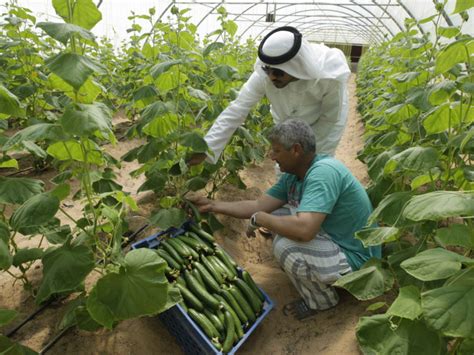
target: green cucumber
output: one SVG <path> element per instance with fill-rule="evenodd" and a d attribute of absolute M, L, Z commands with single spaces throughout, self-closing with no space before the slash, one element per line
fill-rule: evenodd
<path fill-rule="evenodd" d="M 221 309 L 220 309 L 218 310 L 217 310 L 216 314 L 221 322 L 221 323 L 225 324 L 225 320 L 224 315 Z M 215 296 L 214 293 L 213 295 Z"/>
<path fill-rule="evenodd" d="M 212 258 L 215 264 L 219 266 L 220 269 L 224 272 L 225 276 L 228 280 L 232 280 L 236 278 L 237 276 L 237 274 L 235 270 L 230 270 L 225 263 L 224 263 L 216 256 L 212 256 Z"/>
<path fill-rule="evenodd" d="M 223 333 L 224 331 L 224 325 L 217 316 L 216 314 L 211 313 L 211 311 L 206 308 L 205 307 L 204 312 L 205 316 L 209 319 L 220 333 Z"/>
<path fill-rule="evenodd" d="M 205 285 L 213 292 L 219 292 L 220 290 L 220 286 L 215 279 L 208 271 L 205 267 L 205 266 L 198 262 L 194 262 L 193 265 L 194 268 L 199 271 L 203 280 Z"/>
<path fill-rule="evenodd" d="M 184 248 L 182 242 L 181 243 L 175 238 L 171 238 L 166 241 L 179 253 L 179 254 L 183 259 L 187 259 L 191 257 L 191 255 L 188 249 Z"/>
<path fill-rule="evenodd" d="M 194 220 L 198 223 L 202 220 L 201 215 L 197 206 L 195 205 L 190 201 L 185 199 L 184 201 L 186 205 L 187 205 L 189 209 L 191 209 L 193 216 L 195 217 Z"/>
<path fill-rule="evenodd" d="M 221 295 L 217 294 L 213 294 L 214 297 L 220 301 L 224 308 L 226 310 L 230 312 L 233 318 L 234 323 L 237 337 L 240 339 L 244 334 L 242 327 L 242 325 L 239 318 L 233 309 Z"/>
<path fill-rule="evenodd" d="M 182 240 L 177 237 L 174 238 L 175 242 L 179 243 L 182 248 L 189 254 L 192 259 L 197 260 L 199 259 L 199 255 L 196 250 L 195 250 L 187 244 Z"/>
<path fill-rule="evenodd" d="M 180 255 L 174 248 L 173 246 L 169 244 L 167 240 L 163 240 L 162 242 L 161 240 L 160 246 L 170 254 L 180 265 L 184 265 L 184 260 Z"/>
<path fill-rule="evenodd" d="M 249 320 L 252 324 L 256 321 L 256 316 L 253 310 L 249 304 L 246 300 L 244 296 L 241 292 L 236 286 L 232 285 L 228 289 L 231 294 L 237 302 Z"/>
<path fill-rule="evenodd" d="M 265 302 L 265 297 L 256 284 L 248 272 L 244 270 L 243 272 L 242 270 L 242 278 L 251 288 L 258 297 L 262 302 Z"/>
<path fill-rule="evenodd" d="M 242 324 L 244 324 L 248 323 L 248 318 L 247 316 L 240 306 L 236 300 L 229 291 L 230 290 L 221 289 L 220 293 L 235 312 L 240 320 Z"/>
<path fill-rule="evenodd" d="M 229 257 L 225 254 L 224 250 L 220 248 L 216 248 L 215 253 L 215 254 L 222 263 L 226 266 L 229 271 L 231 271 L 234 277 L 238 277 L 237 276 L 236 266 L 231 261 Z"/>
<path fill-rule="evenodd" d="M 199 326 L 210 339 L 217 338 L 219 337 L 219 333 L 210 320 L 209 320 L 202 314 L 191 308 L 187 310 L 190 316 Z"/>
<path fill-rule="evenodd" d="M 212 244 L 215 242 L 215 238 L 211 235 L 203 230 L 201 228 L 194 224 L 190 224 L 189 228 L 200 237 L 208 242 Z"/>
<path fill-rule="evenodd" d="M 206 241 L 202 238 L 197 235 L 197 234 L 193 232 L 188 230 L 186 233 L 190 237 L 201 243 L 202 243 L 208 247 L 207 251 L 206 249 L 205 251 L 208 253 L 210 253 L 214 251 L 214 248 L 215 244 Z"/>
<path fill-rule="evenodd" d="M 174 284 L 176 285 L 176 286 L 179 290 L 183 298 L 189 307 L 199 310 L 197 311 L 201 311 L 205 308 L 204 307 L 203 303 L 186 288 L 179 283 Z"/>
<path fill-rule="evenodd" d="M 211 309 L 216 310 L 219 308 L 219 303 L 217 299 L 216 299 L 210 294 L 207 291 L 194 277 L 190 272 L 186 271 L 185 270 L 184 275 L 188 288 L 192 291 L 194 295 L 211 308 Z"/>
<path fill-rule="evenodd" d="M 231 349 L 234 341 L 235 335 L 235 328 L 232 316 L 229 311 L 225 310 L 224 312 L 225 320 L 226 335 L 222 346 L 222 350 L 224 353 L 228 353 Z"/>
<path fill-rule="evenodd" d="M 212 249 L 206 244 L 202 240 L 200 241 L 190 236 L 186 235 L 181 235 L 177 237 L 190 247 L 194 249 L 195 251 L 199 253 L 203 251 L 207 253 L 211 253 Z"/>
<path fill-rule="evenodd" d="M 186 302 L 181 301 L 178 303 L 187 313 L 188 308 L 185 303 Z"/>
<path fill-rule="evenodd" d="M 234 283 L 243 294 L 255 313 L 259 314 L 262 308 L 262 303 L 258 297 L 246 282 L 241 279 L 238 278 L 234 280 Z"/>
<path fill-rule="evenodd" d="M 214 269 L 221 277 L 224 281 L 228 278 L 229 275 L 227 271 L 222 268 L 220 264 L 216 263 L 215 258 L 215 257 L 211 255 L 212 256 L 208 256 L 207 259 Z"/>
<path fill-rule="evenodd" d="M 205 288 L 206 286 L 203 280 L 201 275 L 197 269 L 191 269 L 190 271 L 194 277 L 199 283 L 201 286 Z"/>
<path fill-rule="evenodd" d="M 180 270 L 182 268 L 181 264 L 180 264 L 164 249 L 158 248 L 160 249 L 156 249 L 156 251 L 160 257 L 162 257 L 167 263 L 170 267 L 176 269 L 176 270 Z"/>
<path fill-rule="evenodd" d="M 216 270 L 213 263 L 211 263 L 209 259 L 205 256 L 201 254 L 201 258 L 202 264 L 206 267 L 209 272 L 215 279 L 219 284 L 223 284 L 224 282 L 224 278 L 223 278 L 221 273 Z"/>

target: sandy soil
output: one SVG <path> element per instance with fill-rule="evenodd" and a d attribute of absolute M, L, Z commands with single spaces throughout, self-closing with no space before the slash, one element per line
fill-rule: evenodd
<path fill-rule="evenodd" d="M 368 303 L 359 302 L 345 292 L 341 292 L 341 300 L 339 306 L 323 312 L 302 323 L 282 314 L 283 305 L 299 296 L 286 276 L 273 259 L 271 253 L 271 241 L 259 236 L 253 239 L 246 238 L 244 233 L 247 222 L 227 217 L 218 217 L 226 227 L 216 235 L 218 240 L 242 267 L 248 270 L 257 282 L 275 303 L 275 307 L 238 352 L 244 354 L 359 354 L 355 334 L 355 328 L 359 317 L 364 314 Z M 49 350 L 48 354 L 159 354 L 165 353 L 180 354 L 181 350 L 174 339 L 156 318 L 144 318 L 121 322 L 112 332 L 104 330 L 94 333 L 75 330 L 69 331 Z M 337 157 L 345 163 L 359 180 L 364 184 L 368 181 L 365 166 L 356 159 L 357 151 L 363 147 L 361 136 L 363 129 L 356 111 L 355 86 L 354 75 L 350 81 L 350 96 L 349 121 L 342 140 L 337 151 Z M 56 325 L 65 310 L 64 304 L 58 303 L 49 307 L 17 332 L 12 339 L 39 351 L 57 334 Z M 266 159 L 261 165 L 248 167 L 241 176 L 249 188 L 243 191 L 229 186 L 220 192 L 220 198 L 228 200 L 254 198 L 262 194 L 274 181 L 273 163 Z M 12 285 L 12 278 L 6 273 L 1 273 L 0 278 L 0 308 L 13 308 L 21 313 L 13 326 L 36 308 L 33 300 L 19 283 Z M 128 172 L 136 168 L 135 163 L 125 163 L 118 177 L 126 191 L 133 192 L 142 183 L 129 177 Z M 122 142 L 109 150 L 112 155 L 119 157 L 136 143 Z M 32 279 L 38 281 L 41 277 L 41 267 L 39 265 L 29 273 Z M 141 208 L 146 211 L 153 204 L 144 196 L 136 196 L 142 201 Z M 74 216 L 80 215 L 80 210 L 73 205 L 72 201 L 65 201 L 69 208 L 69 212 Z M 22 240 L 21 245 L 34 246 L 33 240 Z M 47 179 L 52 177 L 47 173 L 36 177 Z M 4 333 L 10 329 L 11 325 L 0 330 Z M 144 222 L 137 216 L 136 225 Z M 151 229 L 142 235 L 151 234 Z"/>

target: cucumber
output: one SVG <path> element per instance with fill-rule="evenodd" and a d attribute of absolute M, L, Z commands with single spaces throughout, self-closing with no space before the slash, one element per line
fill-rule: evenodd
<path fill-rule="evenodd" d="M 212 244 L 216 241 L 215 240 L 213 236 L 206 232 L 196 225 L 194 224 L 190 224 L 189 229 L 190 227 L 190 230 L 196 233 L 200 237 L 208 242 Z"/>
<path fill-rule="evenodd" d="M 178 303 L 187 313 L 188 308 L 185 303 L 186 302 L 181 301 Z"/>
<path fill-rule="evenodd" d="M 223 278 L 221 273 L 216 270 L 213 263 L 212 264 L 208 258 L 207 260 L 207 257 L 202 254 L 201 253 L 201 258 L 202 264 L 206 267 L 209 272 L 215 279 L 219 284 L 223 284 L 224 282 L 224 278 Z"/>
<path fill-rule="evenodd" d="M 262 308 L 262 303 L 258 297 L 246 282 L 245 282 L 241 279 L 238 278 L 234 280 L 234 283 L 243 294 L 255 313 L 259 314 Z"/>
<path fill-rule="evenodd" d="M 194 277 L 199 283 L 201 286 L 205 288 L 206 286 L 201 276 L 201 275 L 197 269 L 191 269 L 190 271 Z"/>
<path fill-rule="evenodd" d="M 216 314 L 223 325 L 224 323 L 225 325 L 225 320 L 223 312 L 220 308 L 216 313 Z M 214 293 L 213 295 L 215 296 Z"/>
<path fill-rule="evenodd" d="M 188 288 L 192 291 L 194 295 L 204 303 L 210 307 L 214 311 L 218 309 L 220 304 L 217 299 L 215 299 L 212 295 L 208 293 L 206 289 L 201 285 L 199 283 L 189 271 L 185 271 L 184 275 Z"/>
<path fill-rule="evenodd" d="M 181 235 L 177 237 L 177 238 L 181 240 L 190 247 L 194 249 L 195 251 L 199 253 L 203 251 L 207 253 L 211 253 L 212 249 L 206 244 L 202 240 L 198 240 L 190 236 L 186 235 Z"/>
<path fill-rule="evenodd" d="M 225 320 L 226 335 L 222 346 L 222 350 L 224 353 L 228 353 L 231 349 L 234 341 L 235 335 L 235 328 L 232 316 L 229 311 L 225 310 L 224 312 Z"/>
<path fill-rule="evenodd" d="M 201 215 L 196 205 L 195 205 L 190 201 L 185 199 L 184 201 L 186 205 L 187 205 L 189 209 L 191 209 L 193 216 L 195 217 L 194 220 L 198 223 L 202 220 Z"/>
<path fill-rule="evenodd" d="M 203 303 L 186 288 L 179 283 L 174 284 L 176 285 L 176 286 L 179 290 L 183 298 L 187 304 L 189 306 L 199 311 L 203 311 L 204 307 Z"/>
<path fill-rule="evenodd" d="M 169 244 L 167 240 L 163 240 L 162 242 L 161 240 L 160 246 L 165 250 L 181 265 L 185 264 L 184 263 L 184 260 L 180 255 L 174 248 L 173 246 Z"/>
<path fill-rule="evenodd" d="M 256 321 L 256 316 L 253 310 L 239 289 L 235 288 L 237 287 L 233 285 L 231 286 L 230 286 L 228 290 L 237 302 L 249 320 L 252 324 Z"/>
<path fill-rule="evenodd" d="M 210 291 L 215 292 L 219 292 L 220 290 L 220 286 L 215 279 L 202 264 L 198 262 L 193 262 L 193 267 L 197 270 L 198 270 L 203 280 L 205 285 L 207 286 Z"/>
<path fill-rule="evenodd" d="M 191 257 L 191 255 L 188 249 L 184 248 L 182 244 L 175 238 L 171 238 L 166 241 L 179 253 L 179 254 L 183 259 L 187 259 Z"/>
<path fill-rule="evenodd" d="M 224 325 L 217 316 L 217 315 L 210 312 L 206 307 L 204 310 L 204 314 L 213 324 L 218 331 L 222 334 L 224 331 Z"/>
<path fill-rule="evenodd" d="M 216 271 L 221 277 L 224 280 L 228 278 L 229 276 L 228 272 L 224 269 L 223 270 L 222 265 L 217 263 L 214 256 L 208 256 L 207 259 Z"/>
<path fill-rule="evenodd" d="M 242 273 L 242 278 L 251 288 L 261 301 L 264 302 L 265 300 L 265 298 L 263 294 L 255 283 L 254 281 L 248 272 L 244 270 Z"/>
<path fill-rule="evenodd" d="M 213 256 L 214 263 L 217 264 L 226 275 L 226 277 L 228 280 L 232 280 L 236 278 L 237 276 L 237 274 L 235 270 L 233 270 L 229 269 L 227 265 L 223 262 L 216 256 Z"/>
<path fill-rule="evenodd" d="M 188 231 L 186 232 L 189 237 L 194 239 L 199 242 L 202 243 L 207 246 L 207 247 L 209 249 L 205 250 L 207 253 L 211 253 L 215 250 L 214 249 L 215 244 L 206 241 L 195 233 L 191 231 Z"/>
<path fill-rule="evenodd" d="M 191 308 L 187 310 L 190 316 L 199 326 L 210 339 L 217 338 L 219 337 L 219 333 L 215 327 L 213 325 L 210 320 L 209 320 L 202 314 Z"/>
<path fill-rule="evenodd" d="M 221 289 L 220 293 L 235 312 L 240 320 L 242 324 L 244 324 L 248 323 L 248 318 L 247 316 L 235 299 L 228 290 L 222 289 Z"/>
<path fill-rule="evenodd" d="M 236 336 L 239 338 L 243 337 L 244 333 L 242 327 L 242 325 L 239 318 L 235 312 L 232 308 L 221 295 L 217 294 L 213 294 L 214 297 L 220 301 L 225 310 L 229 311 L 230 312 L 233 318 L 234 323 L 236 332 Z"/>
<path fill-rule="evenodd" d="M 215 253 L 215 254 L 222 263 L 226 266 L 229 271 L 231 271 L 234 277 L 238 277 L 237 276 L 236 266 L 231 262 L 230 258 L 226 255 L 224 254 L 224 250 L 220 248 L 216 248 Z"/>
<path fill-rule="evenodd" d="M 238 268 L 238 264 L 235 261 L 222 247 L 219 246 L 215 249 L 222 252 L 222 256 L 227 259 L 228 263 L 233 266 L 233 267 L 237 269 Z"/>
<path fill-rule="evenodd" d="M 173 239 L 175 240 L 175 242 L 180 244 L 181 247 L 189 254 L 192 259 L 197 260 L 199 259 L 199 255 L 196 250 L 195 250 L 187 244 L 182 240 L 177 237 Z"/>
<path fill-rule="evenodd" d="M 176 270 L 180 270 L 182 267 L 182 265 L 177 262 L 166 250 L 159 248 L 160 249 L 156 249 L 157 254 L 165 260 L 170 267 L 176 269 Z"/>

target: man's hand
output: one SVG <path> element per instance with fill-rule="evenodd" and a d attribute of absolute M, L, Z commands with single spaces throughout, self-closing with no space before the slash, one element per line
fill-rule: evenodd
<path fill-rule="evenodd" d="M 204 153 L 196 153 L 192 155 L 191 156 L 186 162 L 188 166 L 192 166 L 197 165 L 203 162 L 207 157 L 208 156 Z"/>
<path fill-rule="evenodd" d="M 188 194 L 185 198 L 191 202 L 198 208 L 199 212 L 204 213 L 209 212 L 213 212 L 213 206 L 215 202 L 215 201 L 209 199 L 203 196 L 189 195 Z"/>

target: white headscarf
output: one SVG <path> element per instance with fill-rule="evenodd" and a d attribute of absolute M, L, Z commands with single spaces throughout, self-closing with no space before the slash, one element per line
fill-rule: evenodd
<path fill-rule="evenodd" d="M 265 63 L 259 58 L 257 58 L 254 69 L 262 71 L 261 67 L 267 65 L 273 68 L 281 69 L 293 77 L 304 80 L 332 79 L 344 82 L 349 74 L 347 62 L 343 52 L 335 48 L 330 48 L 322 44 L 311 44 L 303 38 L 301 42 L 301 46 L 295 56 L 282 64 L 271 64 Z M 292 31 L 278 30 L 264 39 L 261 45 L 261 50 L 266 56 L 277 57 L 286 54 L 292 49 L 295 42 L 295 36 Z"/>

